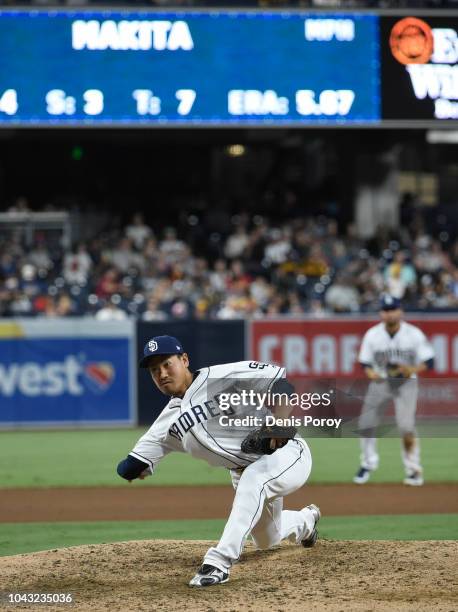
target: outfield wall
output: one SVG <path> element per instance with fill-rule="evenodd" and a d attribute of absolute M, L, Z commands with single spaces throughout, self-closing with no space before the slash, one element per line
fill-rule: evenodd
<path fill-rule="evenodd" d="M 286 366 L 289 377 L 310 383 L 333 379 L 339 389 L 349 384 L 359 407 L 363 391 L 355 392 L 355 384 L 363 378 L 356 358 L 363 332 L 377 321 L 377 317 L 343 316 L 321 319 L 303 318 L 262 319 L 251 321 L 171 321 L 166 323 L 118 322 L 100 322 L 90 318 L 54 319 L 0 319 L 0 428 L 106 426 L 150 424 L 166 403 L 166 398 L 155 389 L 147 371 L 137 369 L 137 361 L 147 340 L 153 336 L 167 333 L 180 339 L 190 356 L 192 370 L 214 364 L 249 359 L 280 363 Z M 405 317 L 423 329 L 433 345 L 436 353 L 435 370 L 421 377 L 419 415 L 458 417 L 458 316 L 415 315 Z"/>

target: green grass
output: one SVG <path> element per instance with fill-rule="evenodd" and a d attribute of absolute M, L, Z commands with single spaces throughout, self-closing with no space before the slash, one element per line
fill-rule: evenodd
<path fill-rule="evenodd" d="M 116 474 L 115 469 L 118 461 L 126 456 L 144 430 L 136 429 L 117 430 L 39 431 L 13 431 L 0 433 L 0 488 L 64 486 L 113 486 L 126 484 Z M 311 438 L 309 442 L 312 451 L 313 463 L 311 482 L 333 483 L 350 481 L 359 463 L 359 444 L 357 438 L 345 439 Z M 174 453 L 164 459 L 153 478 L 146 479 L 140 486 L 159 485 L 198 485 L 229 484 L 229 478 L 227 470 L 212 467 L 183 453 Z M 456 438 L 426 438 L 421 441 L 426 481 L 458 481 L 458 458 Z M 372 482 L 399 482 L 402 477 L 400 454 L 400 441 L 394 437 L 380 440 L 381 468 L 373 475 Z"/>
<path fill-rule="evenodd" d="M 153 539 L 190 539 L 217 540 L 222 532 L 225 521 L 220 519 L 211 520 L 187 520 L 95 522 L 79 523 L 18 523 L 0 524 L 0 552 L 1 556 L 86 544 L 95 544 L 119 541 Z M 374 516 L 362 517 L 324 517 L 320 523 L 320 536 L 327 539 L 372 540 L 451 540 L 458 538 L 458 515 L 448 514 L 425 515 Z"/>
<path fill-rule="evenodd" d="M 41 523 L 8 523 L 0 524 L 0 556 L 87 544 L 95 544 L 131 540 L 158 539 L 216 539 L 222 531 L 225 521 L 221 519 L 209 520 L 172 520 L 150 521 L 120 521 Z"/>
<path fill-rule="evenodd" d="M 24 431 L 4 432 L 0 433 L 0 488 L 27 487 L 84 486 L 107 486 L 126 485 L 124 481 L 116 474 L 116 467 L 119 461 L 127 455 L 144 430 L 136 429 L 120 430 L 40 431 L 36 432 Z M 153 478 L 149 478 L 146 482 L 158 485 L 209 484 L 228 484 L 230 480 L 227 471 L 210 467 L 203 461 L 194 459 L 183 453 L 173 453 L 165 458 Z"/>
<path fill-rule="evenodd" d="M 359 440 L 355 438 L 335 439 L 325 439 L 313 438 L 308 440 L 312 455 L 313 467 L 310 482 L 321 483 L 329 483 L 350 482 L 359 464 Z M 424 474 L 427 482 L 458 482 L 458 461 L 457 438 L 425 438 L 420 441 L 422 461 L 424 468 Z M 393 482 L 399 483 L 405 477 L 401 460 L 401 441 L 396 438 L 384 438 L 379 441 L 380 467 L 371 477 L 372 483 Z"/>

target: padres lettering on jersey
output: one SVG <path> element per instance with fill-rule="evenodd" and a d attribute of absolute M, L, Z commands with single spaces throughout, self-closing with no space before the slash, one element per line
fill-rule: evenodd
<path fill-rule="evenodd" d="M 179 440 L 182 440 L 184 434 L 185 434 L 196 425 L 204 423 L 210 419 L 215 418 L 223 414 L 220 410 L 217 403 L 217 397 L 214 399 L 203 402 L 203 406 L 199 405 L 192 406 L 191 409 L 180 415 L 177 420 L 169 429 L 169 434 Z M 236 412 L 231 408 L 224 411 L 224 414 L 228 415 L 232 415 Z"/>
<path fill-rule="evenodd" d="M 359 362 L 371 366 L 381 376 L 387 376 L 386 365 L 391 364 L 415 366 L 434 358 L 434 351 L 423 332 L 417 327 L 402 320 L 399 330 L 392 337 L 387 331 L 383 322 L 374 326 L 367 331 L 363 339 L 359 355 Z M 411 377 L 416 378 L 415 373 Z"/>
<path fill-rule="evenodd" d="M 238 409 L 231 408 L 221 411 L 218 402 L 218 394 L 229 389 L 233 390 L 245 381 L 250 386 L 254 385 L 259 391 L 268 391 L 276 381 L 285 376 L 285 369 L 271 364 L 259 364 L 255 362 L 243 361 L 213 366 L 199 370 L 192 383 L 182 398 L 172 398 L 148 431 L 138 441 L 130 455 L 147 463 L 152 471 L 157 463 L 171 451 L 186 452 L 197 458 L 203 459 L 211 465 L 233 468 L 244 467 L 256 460 L 259 456 L 242 453 L 240 446 L 249 429 L 240 427 L 222 427 L 218 419 L 222 415 L 234 415 Z"/>

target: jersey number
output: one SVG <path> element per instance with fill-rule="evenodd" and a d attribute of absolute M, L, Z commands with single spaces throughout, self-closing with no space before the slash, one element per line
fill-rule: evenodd
<path fill-rule="evenodd" d="M 268 367 L 272 364 L 261 363 L 253 361 L 255 362 L 249 362 L 249 367 L 253 369 L 265 369 L 263 368 Z"/>

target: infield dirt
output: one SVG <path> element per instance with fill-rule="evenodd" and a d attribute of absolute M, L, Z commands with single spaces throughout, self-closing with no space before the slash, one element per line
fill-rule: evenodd
<path fill-rule="evenodd" d="M 147 520 L 224 518 L 228 516 L 233 501 L 234 493 L 231 486 L 177 486 L 160 487 L 134 483 L 130 485 L 111 487 L 12 489 L 1 489 L 0 522 L 92 521 L 103 520 Z M 325 516 L 434 513 L 458 513 L 458 483 L 429 483 L 422 487 L 407 487 L 400 484 L 370 484 L 363 486 L 348 484 L 306 486 L 285 498 L 285 509 L 298 509 L 310 503 L 317 503 Z"/>
<path fill-rule="evenodd" d="M 451 612 L 458 610 L 458 544 L 454 542 L 365 542 L 321 540 L 312 550 L 288 544 L 269 551 L 256 551 L 249 544 L 239 564 L 233 568 L 229 583 L 220 586 L 201 589 L 190 588 L 186 585 L 202 561 L 203 555 L 210 543 L 203 541 L 145 541 L 85 546 L 0 558 L 0 572 L 3 592 L 58 593 L 72 593 L 74 605 L 44 606 L 46 610 L 61 610 L 130 612 L 159 610 L 220 612 L 295 611 L 303 610 L 336 612 L 371 611 Z M 38 609 L 32 604 L 8 606 L 4 598 L 0 606 L 7 610 Z"/>

